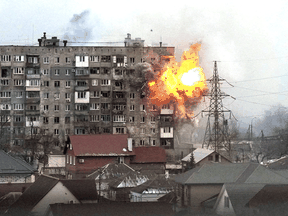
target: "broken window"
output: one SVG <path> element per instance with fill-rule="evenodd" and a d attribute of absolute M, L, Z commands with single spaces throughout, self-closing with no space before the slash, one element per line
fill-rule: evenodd
<path fill-rule="evenodd" d="M 114 97 L 112 98 L 124 98 L 125 96 L 124 92 L 114 92 Z"/>
<path fill-rule="evenodd" d="M 60 87 L 60 81 L 54 81 L 54 87 Z"/>
<path fill-rule="evenodd" d="M 101 109 L 105 110 L 109 110 L 110 108 L 110 103 L 101 103 Z"/>
<path fill-rule="evenodd" d="M 93 79 L 92 82 L 92 86 L 98 86 L 98 80 L 97 79 Z"/>
<path fill-rule="evenodd" d="M 27 93 L 26 91 L 27 97 L 28 98 L 36 98 L 40 97 L 40 92 L 38 91 L 28 91 Z"/>
<path fill-rule="evenodd" d="M 71 61 L 70 57 L 66 57 L 65 60 L 68 65 Z"/>
<path fill-rule="evenodd" d="M 90 74 L 100 74 L 100 68 L 98 67 L 94 68 L 90 68 Z"/>
<path fill-rule="evenodd" d="M 123 75 L 123 71 L 125 70 L 119 69 L 115 69 L 115 75 Z"/>
<path fill-rule="evenodd" d="M 119 87 L 122 91 L 123 87 L 123 83 L 119 81 L 115 81 L 115 88 L 116 86 L 119 90 Z"/>
<path fill-rule="evenodd" d="M 104 97 L 110 97 L 110 91 L 101 91 L 101 96 Z"/>
<path fill-rule="evenodd" d="M 100 70 L 102 75 L 103 74 L 109 74 L 110 72 L 109 68 L 103 67 L 105 68 L 101 68 Z"/>
<path fill-rule="evenodd" d="M 129 118 L 129 122 L 132 123 L 136 120 L 135 119 L 134 116 L 130 116 Z"/>
<path fill-rule="evenodd" d="M 110 133 L 110 128 L 103 128 L 103 133 Z"/>
<path fill-rule="evenodd" d="M 101 55 L 101 62 L 110 62 L 111 60 L 111 56 L 107 56 L 103 55 L 102 57 Z"/>
<path fill-rule="evenodd" d="M 4 78 L 8 78 L 10 75 L 10 71 L 6 68 L 2 68 L 1 73 L 1 77 Z"/>
<path fill-rule="evenodd" d="M 87 115 L 79 115 L 81 116 L 76 116 L 76 122 L 88 122 L 89 119 Z"/>
<path fill-rule="evenodd" d="M 111 115 L 101 115 L 101 120 L 103 121 L 107 121 L 105 122 L 110 121 L 111 121 L 110 116 Z M 110 134 L 110 131 L 109 132 Z"/>
<path fill-rule="evenodd" d="M 76 81 L 76 85 L 79 86 L 87 86 L 87 84 L 88 86 L 87 81 L 80 80 L 82 81 Z"/>

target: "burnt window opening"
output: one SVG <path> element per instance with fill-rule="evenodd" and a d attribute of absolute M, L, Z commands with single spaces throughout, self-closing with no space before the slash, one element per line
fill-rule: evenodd
<path fill-rule="evenodd" d="M 123 85 L 122 82 L 118 81 L 115 81 L 115 87 L 120 88 L 122 90 L 123 89 Z"/>
<path fill-rule="evenodd" d="M 85 81 L 77 81 L 76 84 L 78 86 L 87 86 L 89 84 Z"/>
<path fill-rule="evenodd" d="M 217 153 L 215 156 L 215 162 L 219 162 L 219 155 Z"/>
<path fill-rule="evenodd" d="M 110 72 L 109 68 L 101 68 L 101 74 L 109 74 Z"/>
<path fill-rule="evenodd" d="M 110 128 L 103 128 L 103 133 L 110 133 Z"/>
<path fill-rule="evenodd" d="M 110 91 L 101 91 L 101 96 L 106 98 L 110 97 Z"/>
<path fill-rule="evenodd" d="M 104 110 L 110 110 L 110 103 L 101 103 L 101 109 Z"/>
<path fill-rule="evenodd" d="M 143 90 L 140 95 L 140 98 L 144 98 L 146 95 L 146 94 Z"/>
<path fill-rule="evenodd" d="M 96 68 L 91 68 L 90 70 L 90 74 L 100 74 L 100 68 L 98 67 Z"/>
<path fill-rule="evenodd" d="M 8 70 L 9 69 L 5 69 L 5 68 L 1 70 L 1 77 L 3 78 L 7 78 L 11 75 L 10 74 Z"/>
<path fill-rule="evenodd" d="M 114 95 L 113 99 L 114 98 L 124 98 L 125 96 L 124 92 L 115 92 Z"/>
<path fill-rule="evenodd" d="M 115 69 L 115 75 L 119 75 L 117 76 L 123 75 L 123 70 L 121 69 Z"/>
<path fill-rule="evenodd" d="M 105 55 L 101 56 L 101 62 L 111 62 L 111 56 L 103 56 Z"/>
<path fill-rule="evenodd" d="M 161 145 L 164 146 L 171 146 L 171 141 L 169 140 L 161 140 Z"/>

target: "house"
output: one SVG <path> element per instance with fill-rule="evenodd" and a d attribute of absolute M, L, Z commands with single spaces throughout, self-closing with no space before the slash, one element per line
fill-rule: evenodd
<path fill-rule="evenodd" d="M 259 164 L 253 163 L 228 163 L 224 164 L 218 163 L 208 163 L 190 170 L 182 174 L 177 175 L 174 179 L 177 184 L 177 188 L 176 192 L 179 201 L 177 206 L 187 208 L 196 209 L 200 210 L 202 207 L 202 203 L 210 198 L 219 194 L 224 184 L 231 183 L 262 184 L 288 184 L 288 179 L 270 170 Z"/>
<path fill-rule="evenodd" d="M 35 175 L 37 175 L 37 170 L 35 169 L 29 164 L 23 160 L 19 158 L 14 157 L 8 154 L 2 150 L 0 150 L 0 183 L 31 183 L 35 181 Z"/>
<path fill-rule="evenodd" d="M 181 160 L 183 169 L 185 170 L 190 162 L 191 158 L 191 154 L 193 153 L 194 158 L 196 166 L 200 166 L 206 163 L 229 163 L 233 162 L 222 154 L 213 150 L 202 148 L 197 148 L 192 152 L 190 153 Z"/>
<path fill-rule="evenodd" d="M 253 214 L 253 211 L 247 207 L 246 206 L 247 202 L 261 190 L 265 185 L 266 184 L 249 184 L 245 183 L 243 184 L 231 183 L 227 183 L 229 184 L 224 184 L 218 196 L 215 204 L 213 208 L 214 212 L 218 215 L 228 216 L 249 215 Z"/>
<path fill-rule="evenodd" d="M 150 215 L 165 216 L 171 216 L 176 214 L 173 212 L 172 205 L 167 203 L 158 203 L 152 202 L 138 203 L 116 202 L 101 202 L 103 203 L 84 204 L 78 205 L 80 204 L 51 204 L 46 215 L 49 216 L 77 216 L 81 215 L 90 216 L 105 216 L 109 215 L 126 216 L 146 216 Z"/>
<path fill-rule="evenodd" d="M 49 205 L 55 203 L 84 203 L 97 202 L 98 198 L 97 194 L 96 189 L 95 181 L 90 179 L 84 180 L 61 180 L 57 178 L 45 175 L 41 175 L 35 182 L 35 183 L 28 188 L 24 192 L 16 202 L 12 204 L 8 210 L 8 215 L 26 215 L 30 213 L 37 215 L 44 215 Z"/>
<path fill-rule="evenodd" d="M 99 134 L 97 135 L 73 135 L 69 137 L 68 142 L 64 149 L 64 153 L 66 156 L 66 171 L 69 178 L 83 178 L 97 169 L 107 164 L 114 162 L 129 164 L 132 157 L 136 153 L 132 149 L 132 142 L 127 141 L 131 139 L 126 134 L 122 135 L 108 134 Z"/>
<path fill-rule="evenodd" d="M 148 180 L 147 175 L 143 175 L 137 172 L 128 165 L 124 163 L 120 163 L 116 162 L 117 163 L 110 163 L 98 169 L 92 173 L 86 176 L 86 178 L 95 179 L 97 189 L 100 195 L 108 199 L 113 200 L 123 200 L 124 194 L 129 194 L 130 189 L 139 185 Z M 128 189 L 128 193 L 127 192 Z"/>
<path fill-rule="evenodd" d="M 171 179 L 166 179 L 164 175 L 159 175 L 134 188 L 130 191 L 130 201 L 133 202 L 157 202 L 159 198 L 173 191 L 176 185 Z"/>
<path fill-rule="evenodd" d="M 10 193 L 3 195 L 5 196 L 0 197 L 0 215 L 3 215 L 8 208 L 23 194 L 20 192 L 8 192 Z"/>
<path fill-rule="evenodd" d="M 150 146 L 146 147 L 137 147 L 133 148 L 133 150 L 135 154 L 132 158 L 130 162 L 130 166 L 134 169 L 139 171 L 143 174 L 148 173 L 148 174 L 152 172 L 156 174 L 164 174 L 165 172 L 166 156 L 165 149 L 155 146 Z"/>
<path fill-rule="evenodd" d="M 288 199 L 288 185 L 284 185 L 278 184 L 280 185 L 266 185 L 256 194 L 247 202 L 246 206 L 253 210 L 255 216 L 256 215 L 287 215 L 288 207 L 287 209 Z"/>
<path fill-rule="evenodd" d="M 269 169 L 278 170 L 288 170 L 288 156 L 286 156 L 288 155 L 284 156 L 278 159 L 276 159 L 269 161 L 270 162 L 266 165 Z"/>
<path fill-rule="evenodd" d="M 66 174 L 65 169 L 65 156 L 62 151 L 56 149 L 52 149 L 54 150 L 51 150 L 50 154 L 48 154 L 48 161 L 47 166 L 43 167 L 41 173 L 59 178 L 65 178 Z"/>

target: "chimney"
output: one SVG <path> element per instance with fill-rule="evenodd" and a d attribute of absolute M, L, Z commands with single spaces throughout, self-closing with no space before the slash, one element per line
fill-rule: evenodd
<path fill-rule="evenodd" d="M 43 36 L 45 40 L 46 38 L 46 32 L 43 32 Z"/>
<path fill-rule="evenodd" d="M 127 33 L 127 39 L 131 39 L 131 34 L 129 33 Z"/>
<path fill-rule="evenodd" d="M 160 42 L 160 47 L 162 47 L 162 42 Z"/>
<path fill-rule="evenodd" d="M 131 153 L 132 149 L 132 138 L 127 138 L 128 144 L 128 151 L 130 151 Z"/>
<path fill-rule="evenodd" d="M 40 47 L 41 45 L 42 39 L 38 39 L 39 45 Z"/>
<path fill-rule="evenodd" d="M 124 42 L 125 48 L 127 46 L 127 42 L 126 41 Z"/>
<path fill-rule="evenodd" d="M 64 46 L 65 48 L 67 44 L 67 40 L 63 40 Z"/>

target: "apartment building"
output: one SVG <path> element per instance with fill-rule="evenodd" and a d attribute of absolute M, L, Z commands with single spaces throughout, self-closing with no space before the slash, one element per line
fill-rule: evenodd
<path fill-rule="evenodd" d="M 173 148 L 173 110 L 168 107 L 158 107 L 148 103 L 145 84 L 141 86 L 136 86 L 132 78 L 137 64 L 146 62 L 151 64 L 154 71 L 160 70 L 162 64 L 174 54 L 174 47 L 164 47 L 160 41 L 159 47 L 144 47 L 144 41 L 139 38 L 133 39 L 129 33 L 124 40 L 123 46 L 67 46 L 67 41 L 61 41 L 55 37 L 48 39 L 45 32 L 42 38 L 38 39 L 39 46 L 0 46 L 0 54 L 1 58 L 0 67 L 0 116 L 1 144 L 23 145 L 28 135 L 40 133 L 51 134 L 59 139 L 63 146 L 68 135 L 79 134 L 96 134 L 100 133 L 121 134 L 130 134 L 134 146 L 163 146 L 167 148 Z"/>

